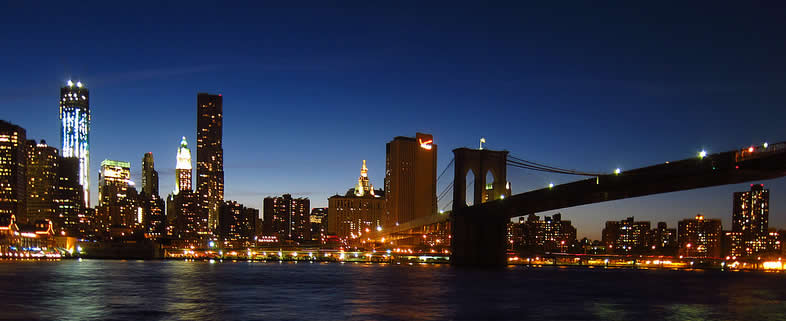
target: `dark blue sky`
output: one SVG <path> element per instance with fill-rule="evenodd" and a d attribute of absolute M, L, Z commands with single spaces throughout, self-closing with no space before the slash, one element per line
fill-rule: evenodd
<path fill-rule="evenodd" d="M 58 90 L 69 79 L 80 80 L 91 89 L 91 178 L 96 185 L 100 161 L 106 158 L 131 161 L 135 180 L 139 181 L 142 153 L 153 152 L 160 174 L 162 195 L 173 189 L 176 147 L 184 134 L 195 148 L 196 92 L 223 93 L 226 197 L 259 208 L 265 196 L 287 193 L 311 198 L 313 206 L 326 206 L 328 195 L 343 193 L 356 182 L 362 159 L 367 159 L 373 185 L 383 185 L 385 143 L 399 134 L 413 136 L 416 131 L 432 133 L 439 148 L 439 168 L 448 164 L 454 147 L 476 146 L 479 138 L 486 137 L 489 148 L 510 150 L 515 156 L 560 167 L 606 172 L 692 157 L 703 148 L 715 153 L 753 144 L 786 140 L 784 128 L 786 93 L 783 8 L 713 4 L 698 8 L 663 3 L 657 7 L 624 7 L 610 4 L 566 3 L 564 7 L 461 7 L 459 2 L 397 3 L 400 7 L 366 7 L 363 2 L 347 2 L 345 7 L 277 8 L 198 3 L 61 3 L 45 4 L 6 3 L 0 33 L 0 94 L 3 98 L 1 117 L 29 129 L 27 135 L 59 147 Z M 742 184 L 567 209 L 560 211 L 578 227 L 580 236 L 598 237 L 604 221 L 632 216 L 642 220 L 675 222 L 700 212 L 731 225 L 731 192 L 748 189 Z M 516 193 L 576 178 L 511 169 L 508 176 Z M 786 180 L 763 181 L 771 190 L 771 226 L 786 228 Z"/>

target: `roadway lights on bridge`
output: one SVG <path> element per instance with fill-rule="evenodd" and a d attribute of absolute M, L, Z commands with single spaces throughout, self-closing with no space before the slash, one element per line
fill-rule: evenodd
<path fill-rule="evenodd" d="M 755 149 L 753 148 L 755 147 L 751 146 L 748 148 L 748 152 L 751 153 L 753 153 Z"/>
<path fill-rule="evenodd" d="M 614 172 L 615 175 L 617 175 L 621 174 L 621 170 L 620 168 L 616 168 Z"/>
<path fill-rule="evenodd" d="M 548 189 L 552 189 L 554 186 L 554 184 L 553 183 L 549 183 L 548 187 L 550 188 Z"/>
<path fill-rule="evenodd" d="M 500 195 L 500 199 L 503 200 L 504 200 L 505 196 L 504 195 Z"/>
<path fill-rule="evenodd" d="M 763 145 L 763 148 L 766 148 L 764 149 L 768 148 L 769 145 L 766 141 Z"/>
<path fill-rule="evenodd" d="M 706 157 L 707 156 L 707 152 L 704 150 L 703 150 L 699 152 L 699 158 L 702 159 Z"/>

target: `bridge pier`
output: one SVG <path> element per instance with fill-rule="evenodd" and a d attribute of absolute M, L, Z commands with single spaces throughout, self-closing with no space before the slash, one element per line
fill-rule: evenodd
<path fill-rule="evenodd" d="M 451 218 L 451 229 L 452 233 L 451 246 L 452 251 L 450 261 L 452 265 L 461 266 L 473 266 L 496 267 L 507 265 L 506 248 L 507 223 L 510 219 L 499 211 L 486 207 L 480 211 L 467 208 L 453 212 Z"/>

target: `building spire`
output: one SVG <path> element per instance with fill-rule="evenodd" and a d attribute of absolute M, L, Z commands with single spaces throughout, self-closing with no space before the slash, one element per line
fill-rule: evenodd
<path fill-rule="evenodd" d="M 355 189 L 355 195 L 359 197 L 371 192 L 369 180 L 368 175 L 368 170 L 366 166 L 366 160 L 363 160 L 362 167 L 360 173 L 360 177 L 358 178 L 358 182 Z M 372 194 L 373 196 L 373 191 Z"/>

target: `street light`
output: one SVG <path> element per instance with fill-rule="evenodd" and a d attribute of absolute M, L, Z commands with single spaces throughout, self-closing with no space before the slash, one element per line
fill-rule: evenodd
<path fill-rule="evenodd" d="M 619 175 L 621 173 L 621 169 L 620 168 L 616 168 L 614 172 L 616 174 L 614 175 Z"/>
<path fill-rule="evenodd" d="M 707 156 L 707 152 L 705 150 L 701 150 L 703 151 L 699 152 L 699 158 L 702 159 L 706 157 Z"/>

